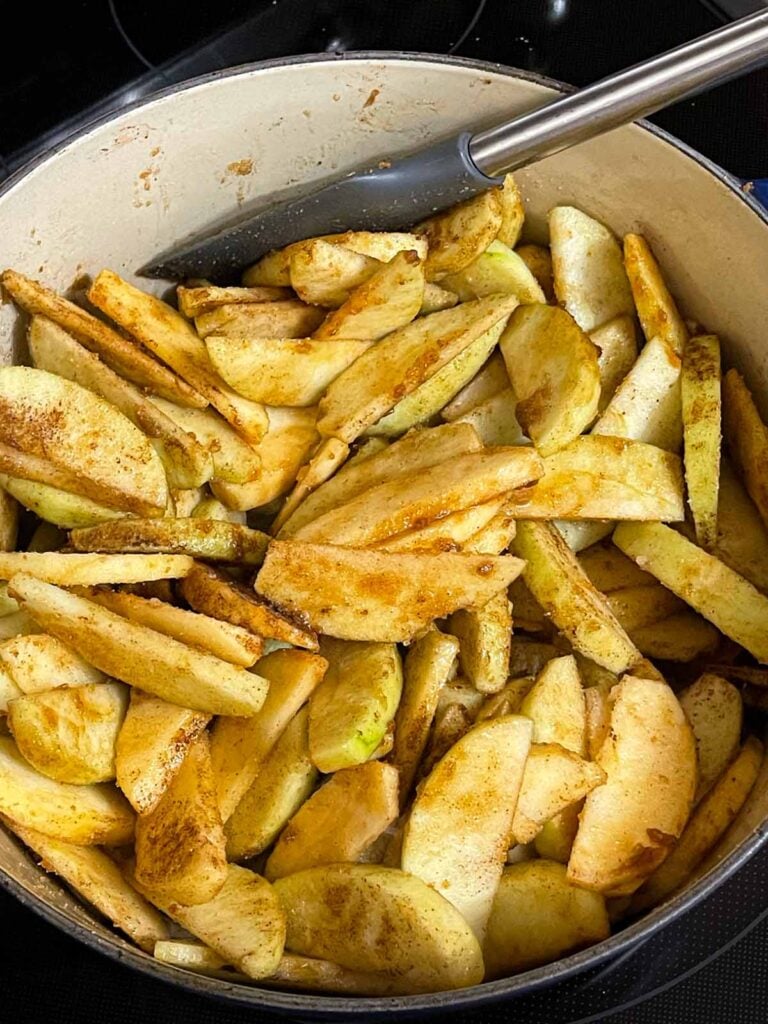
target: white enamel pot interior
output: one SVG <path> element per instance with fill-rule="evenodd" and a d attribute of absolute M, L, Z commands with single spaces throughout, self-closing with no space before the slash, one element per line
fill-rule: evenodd
<path fill-rule="evenodd" d="M 313 57 L 243 67 L 196 80 L 94 125 L 7 182 L 0 193 L 1 262 L 64 290 L 80 277 L 107 266 L 130 278 L 136 268 L 184 237 L 230 217 L 260 195 L 353 166 L 361 160 L 404 152 L 457 129 L 488 124 L 544 102 L 557 86 L 494 65 L 420 55 L 354 54 L 345 58 Z M 768 365 L 764 325 L 768 302 L 768 222 L 762 210 L 721 171 L 660 132 L 632 125 L 518 173 L 528 209 L 528 234 L 536 239 L 551 205 L 571 202 L 610 225 L 618 234 L 637 230 L 649 237 L 685 313 L 722 337 L 729 363 L 739 366 L 760 396 L 764 413 Z M 621 952 L 693 905 L 738 868 L 761 845 L 768 806 L 768 772 L 764 768 L 751 800 L 704 873 L 678 896 L 605 942 L 549 966 L 464 991 L 393 999 L 358 999 L 278 992 L 194 975 L 153 961 L 114 931 L 50 877 L 44 875 L 10 835 L 0 833 L 0 880 L 29 907 L 100 951 L 148 973 L 197 992 L 308 1019 L 364 1019 L 477 1005 L 551 984 Z M 0 306 L 0 326 L 5 362 L 17 356 L 21 325 L 11 304 Z"/>

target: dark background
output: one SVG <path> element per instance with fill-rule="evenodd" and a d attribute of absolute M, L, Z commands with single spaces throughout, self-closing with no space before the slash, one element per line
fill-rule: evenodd
<path fill-rule="evenodd" d="M 364 49 L 451 52 L 535 71 L 580 86 L 683 42 L 760 6 L 761 0 L 423 0 L 261 0 L 193 4 L 186 0 L 80 0 L 48 7 L 16 5 L 4 26 L 5 51 L 0 69 L 0 179 L 95 116 L 194 75 L 243 62 L 311 52 L 341 52 Z M 597 970 L 533 999 L 451 1016 L 457 1022 L 535 1021 L 544 1024 L 609 1020 L 622 1024 L 764 1024 L 768 1019 L 768 852 L 759 855 L 716 895 L 620 964 Z M 266 1014 L 209 1002 L 144 977 L 101 957 L 49 926 L 0 890 L 0 1022 L 71 1024 L 175 1024 L 246 1024 L 277 1019 Z M 657 115 L 654 120 L 741 178 L 768 177 L 768 71 L 761 71 Z"/>

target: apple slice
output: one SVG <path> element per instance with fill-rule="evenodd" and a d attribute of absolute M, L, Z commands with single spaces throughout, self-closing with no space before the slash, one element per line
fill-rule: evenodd
<path fill-rule="evenodd" d="M 550 211 L 549 221 L 554 287 L 558 300 L 573 317 L 583 330 L 589 332 L 621 314 L 633 316 L 635 311 L 632 293 L 622 259 L 621 248 L 617 239 L 607 227 L 581 210 L 570 206 L 557 206 Z"/>
<path fill-rule="evenodd" d="M 361 764 L 372 756 L 385 736 L 398 708 L 403 682 L 401 658 L 396 645 L 386 643 L 351 643 L 327 637 L 322 640 L 321 652 L 328 662 L 328 669 L 323 680 L 313 693 L 310 700 L 309 743 L 312 761 L 320 771 L 327 773 Z"/>
<path fill-rule="evenodd" d="M 587 797 L 568 866 L 568 879 L 578 885 L 615 896 L 631 895 L 665 858 L 686 825 L 692 807 L 697 780 L 696 748 L 692 730 L 671 688 L 665 683 L 626 675 L 616 689 L 609 732 L 596 759 L 607 775 L 606 783 L 593 790 Z"/>
<path fill-rule="evenodd" d="M 480 723 L 463 736 L 438 763 L 419 789 L 405 829 L 401 861 L 403 870 L 415 875 L 440 892 L 457 908 L 481 941 L 501 875 L 512 832 L 512 823 L 531 742 L 532 722 L 520 716 L 503 716 Z"/>
<path fill-rule="evenodd" d="M 380 972 L 392 985 L 392 991 L 411 994 L 460 988 L 479 983 L 484 974 L 480 947 L 473 933 L 456 909 L 444 898 L 418 878 L 397 869 L 363 863 L 314 867 L 276 881 L 274 887 L 287 916 L 286 948 L 302 955 L 326 959 L 355 971 Z"/>
<path fill-rule="evenodd" d="M 273 541 L 255 583 L 256 591 L 289 613 L 304 615 L 310 626 L 320 632 L 343 639 L 388 642 L 407 642 L 436 618 L 441 618 L 460 608 L 482 606 L 518 576 L 522 568 L 522 560 L 508 556 L 473 555 L 461 553 L 397 553 L 301 543 L 292 541 Z"/>
<path fill-rule="evenodd" d="M 516 417 L 526 435 L 530 437 L 542 455 L 550 455 L 566 445 L 590 426 L 597 413 L 601 387 L 597 348 L 565 310 L 539 303 L 518 307 L 512 314 L 500 341 L 500 347 L 517 401 Z"/>
<path fill-rule="evenodd" d="M 128 803 L 115 787 L 107 783 L 80 785 L 58 782 L 39 773 L 23 758 L 11 737 L 0 736 L 0 813 L 22 826 L 63 841 L 85 846 L 102 844 L 120 846 L 131 842 L 134 834 L 134 815 Z"/>
<path fill-rule="evenodd" d="M 398 773 L 395 767 L 377 760 L 338 771 L 297 810 L 280 835 L 264 868 L 265 877 L 272 880 L 323 864 L 358 861 L 369 845 L 377 839 L 398 816 Z"/>
<path fill-rule="evenodd" d="M 489 922 L 484 948 L 484 955 L 489 977 L 498 978 L 545 964 L 608 937 L 611 929 L 602 895 L 581 889 L 568 881 L 565 867 L 548 860 L 533 860 L 512 865 L 504 870 Z"/>
<path fill-rule="evenodd" d="M 145 435 L 116 407 L 80 385 L 51 373 L 25 366 L 7 366 L 0 369 L 0 440 L 4 447 L 59 470 L 76 483 L 70 489 L 95 501 L 145 515 L 162 515 L 167 504 L 168 488 L 162 462 Z M 5 471 L 15 475 L 26 476 L 7 463 Z M 40 482 L 56 486 L 56 480 L 51 477 Z"/>

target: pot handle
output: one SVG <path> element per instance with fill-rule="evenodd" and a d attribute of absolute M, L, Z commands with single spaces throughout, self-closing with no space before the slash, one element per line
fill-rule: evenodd
<path fill-rule="evenodd" d="M 745 183 L 744 187 L 750 194 L 768 210 L 768 177 L 761 179 L 757 179 Z"/>

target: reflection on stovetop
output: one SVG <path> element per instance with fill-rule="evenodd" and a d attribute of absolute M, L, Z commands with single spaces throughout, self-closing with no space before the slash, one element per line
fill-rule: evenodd
<path fill-rule="evenodd" d="M 18 38 L 34 40 L 31 46 L 9 46 L 0 70 L 0 94 L 3 98 L 3 130 L 0 139 L 0 177 L 94 117 L 190 77 L 245 62 L 302 53 L 395 50 L 448 53 L 494 61 L 583 85 L 715 28 L 734 13 L 758 6 L 763 0 L 595 0 L 385 0 L 254 0 L 191 6 L 187 0 L 84 0 L 51 8 L 42 20 L 34 6 L 16 8 Z M 768 104 L 768 71 L 762 71 L 659 114 L 654 120 L 743 178 L 761 176 L 768 170 L 768 138 L 763 117 Z"/>

